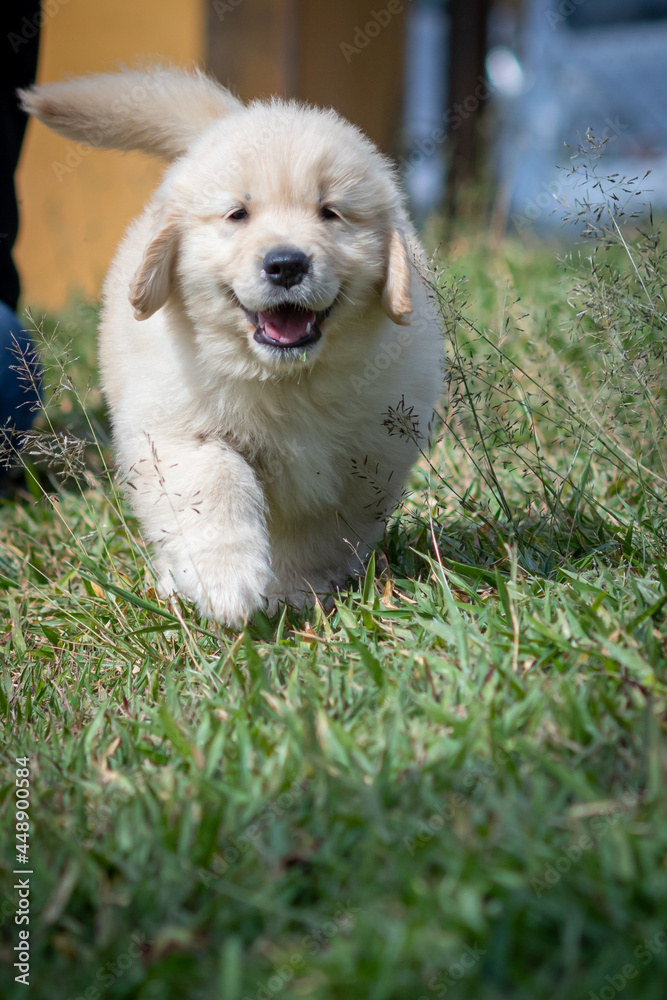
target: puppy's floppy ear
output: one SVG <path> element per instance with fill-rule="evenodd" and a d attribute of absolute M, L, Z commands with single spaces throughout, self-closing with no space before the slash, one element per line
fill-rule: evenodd
<path fill-rule="evenodd" d="M 410 325 L 410 315 L 413 310 L 411 293 L 412 275 L 408 249 L 404 236 L 397 228 L 393 228 L 389 237 L 387 268 L 385 282 L 382 294 L 382 303 L 385 313 L 398 325 Z"/>
<path fill-rule="evenodd" d="M 176 254 L 178 233 L 176 221 L 172 219 L 163 224 L 155 236 L 151 239 L 146 248 L 140 265 L 130 285 L 129 298 L 136 320 L 146 320 L 165 304 L 171 290 L 172 272 Z"/>

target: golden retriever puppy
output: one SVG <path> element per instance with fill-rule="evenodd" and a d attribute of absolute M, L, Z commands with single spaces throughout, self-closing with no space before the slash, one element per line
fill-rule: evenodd
<path fill-rule="evenodd" d="M 117 457 L 145 536 L 153 543 L 161 593 L 176 591 L 194 600 L 204 614 L 235 627 L 259 608 L 286 602 L 299 606 L 311 595 L 329 593 L 359 569 L 399 500 L 442 384 L 442 336 L 416 238 L 410 225 L 392 167 L 359 130 L 332 111 L 275 99 L 244 104 L 203 74 L 156 68 L 40 85 L 22 94 L 24 108 L 62 135 L 97 146 L 144 151 L 172 161 L 146 211 L 130 227 L 105 281 L 100 350 L 104 392 L 111 412 Z M 396 433 L 390 414 L 397 411 L 416 429 L 413 434 Z"/>

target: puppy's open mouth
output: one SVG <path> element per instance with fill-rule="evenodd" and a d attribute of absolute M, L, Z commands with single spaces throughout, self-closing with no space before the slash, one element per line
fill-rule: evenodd
<path fill-rule="evenodd" d="M 254 340 L 258 343 L 285 350 L 304 348 L 317 342 L 322 337 L 321 324 L 330 314 L 333 305 L 323 311 L 318 312 L 287 304 L 270 310 L 255 312 L 244 310 L 250 323 L 255 326 Z"/>

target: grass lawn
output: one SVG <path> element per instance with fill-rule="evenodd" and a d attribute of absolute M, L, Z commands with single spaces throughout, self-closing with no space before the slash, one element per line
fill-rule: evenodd
<path fill-rule="evenodd" d="M 439 280 L 450 367 L 441 440 L 427 443 L 413 486 L 364 580 L 339 595 L 335 610 L 259 618 L 237 635 L 200 618 L 189 604 L 171 609 L 156 597 L 138 528 L 104 468 L 111 463 L 94 366 L 94 312 L 82 305 L 45 328 L 51 398 L 27 459 L 32 468 L 56 460 L 70 472 L 63 489 L 0 503 L 0 715 L 2 722 L 0 958 L 1 998 L 187 1000 L 433 1000 L 437 997 L 483 1000 L 664 1000 L 667 990 L 667 755 L 665 702 L 667 691 L 667 512 L 664 258 L 659 241 L 630 229 L 603 231 L 559 262 L 555 250 L 510 241 L 456 240 Z M 17 851 L 15 784 L 25 773 L 15 759 L 28 759 L 30 798 L 28 853 Z M 29 931 L 30 987 L 14 981 L 21 929 Z M 18 883 L 29 879 L 29 923 L 16 925 Z"/>

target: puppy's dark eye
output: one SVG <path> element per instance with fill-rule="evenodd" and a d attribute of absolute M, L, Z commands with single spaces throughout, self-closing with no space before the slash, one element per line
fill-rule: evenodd
<path fill-rule="evenodd" d="M 249 214 L 245 208 L 239 208 L 227 216 L 227 219 L 233 221 L 241 221 L 247 219 Z"/>
<path fill-rule="evenodd" d="M 320 217 L 324 220 L 331 220 L 340 219 L 338 213 L 328 206 L 321 206 L 320 213 Z"/>

